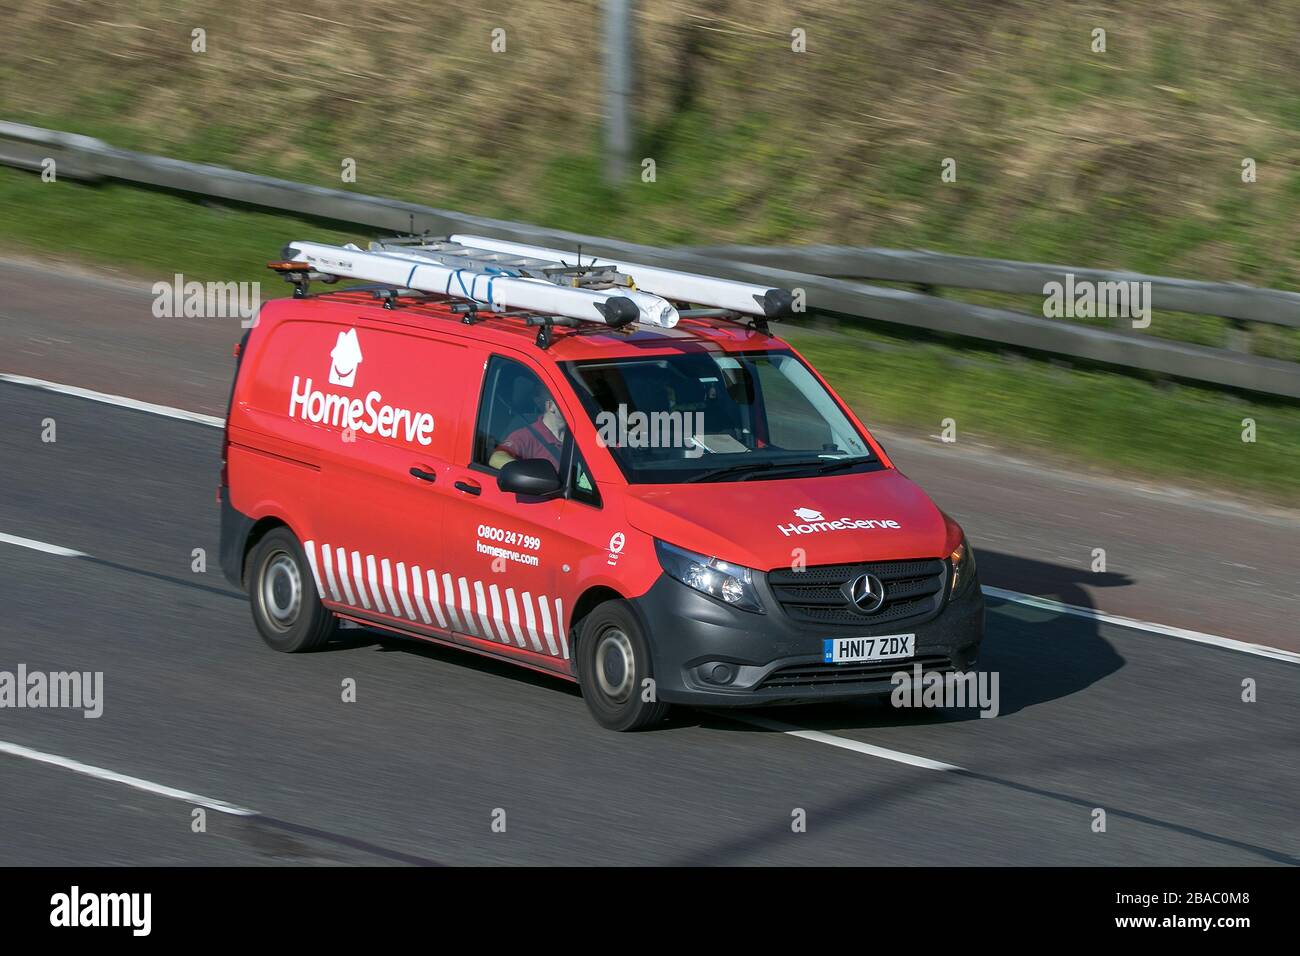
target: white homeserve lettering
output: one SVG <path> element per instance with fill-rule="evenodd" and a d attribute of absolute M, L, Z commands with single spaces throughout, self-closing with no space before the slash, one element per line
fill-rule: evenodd
<path fill-rule="evenodd" d="M 853 519 L 844 517 L 839 519 L 830 521 L 819 521 L 803 524 L 790 524 L 777 526 L 783 535 L 804 534 L 826 531 L 857 530 L 886 529 L 896 530 L 902 528 L 896 520 L 864 519 Z"/>
<path fill-rule="evenodd" d="M 539 566 L 540 558 L 536 555 L 526 554 L 510 549 L 488 544 L 480 540 L 475 542 L 477 553 L 500 558 L 513 562 L 533 567 Z"/>
<path fill-rule="evenodd" d="M 374 389 L 368 393 L 365 400 L 314 390 L 312 379 L 308 377 L 300 389 L 300 376 L 294 376 L 289 409 L 289 417 L 299 417 L 314 423 L 321 423 L 385 438 L 396 438 L 425 445 L 430 445 L 434 422 L 433 414 L 381 404 L 382 394 Z"/>

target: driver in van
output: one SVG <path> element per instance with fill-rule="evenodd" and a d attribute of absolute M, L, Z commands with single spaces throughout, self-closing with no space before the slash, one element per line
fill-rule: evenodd
<path fill-rule="evenodd" d="M 548 460 L 558 471 L 566 428 L 566 423 L 556 403 L 548 392 L 540 383 L 536 383 L 536 389 L 533 395 L 533 406 L 541 408 L 541 413 L 535 421 L 523 425 L 516 429 L 500 442 L 490 457 L 488 463 L 489 467 L 498 469 L 510 461 L 518 459 L 542 458 Z"/>

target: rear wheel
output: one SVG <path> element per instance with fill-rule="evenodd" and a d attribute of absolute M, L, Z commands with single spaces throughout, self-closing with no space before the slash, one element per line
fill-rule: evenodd
<path fill-rule="evenodd" d="M 264 641 L 275 650 L 292 653 L 314 650 L 322 645 L 335 633 L 338 618 L 320 602 L 313 575 L 301 545 L 287 528 L 276 528 L 264 536 L 254 548 L 248 560 L 247 583 L 254 621 Z"/>
<path fill-rule="evenodd" d="M 608 729 L 619 731 L 634 731 L 662 722 L 670 705 L 657 701 L 649 645 L 635 616 L 623 601 L 611 601 L 599 606 L 584 619 L 578 639 L 578 671 L 583 697 L 596 721 Z"/>

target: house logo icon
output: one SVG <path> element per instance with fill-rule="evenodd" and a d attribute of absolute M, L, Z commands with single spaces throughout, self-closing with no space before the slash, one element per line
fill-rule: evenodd
<path fill-rule="evenodd" d="M 336 344 L 330 353 L 331 361 L 329 376 L 329 383 L 345 387 L 353 386 L 358 366 L 363 360 L 356 330 L 350 328 L 347 332 L 339 332 Z"/>
<path fill-rule="evenodd" d="M 807 522 L 814 522 L 823 521 L 824 518 L 821 512 L 807 508 L 798 508 L 793 511 L 794 515 L 802 521 Z"/>

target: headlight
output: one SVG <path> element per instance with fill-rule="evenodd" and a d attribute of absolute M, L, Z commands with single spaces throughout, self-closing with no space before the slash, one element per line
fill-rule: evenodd
<path fill-rule="evenodd" d="M 952 578 L 950 590 L 950 597 L 954 596 L 974 577 L 976 572 L 974 555 L 964 537 L 962 543 L 950 554 L 950 561 L 952 569 Z"/>
<path fill-rule="evenodd" d="M 763 613 L 753 582 L 752 569 L 736 565 L 670 545 L 656 539 L 655 546 L 660 563 L 666 573 L 687 586 L 717 599 L 728 605 L 753 612 Z"/>

